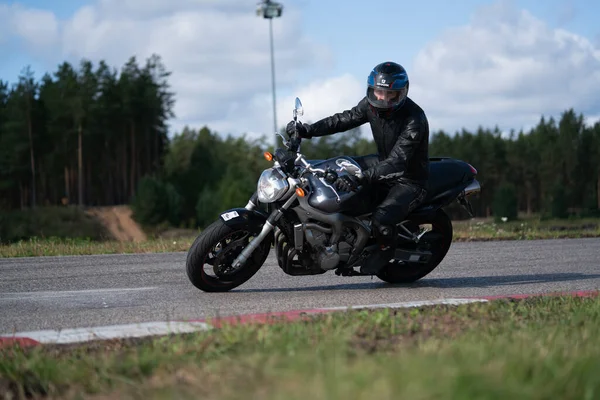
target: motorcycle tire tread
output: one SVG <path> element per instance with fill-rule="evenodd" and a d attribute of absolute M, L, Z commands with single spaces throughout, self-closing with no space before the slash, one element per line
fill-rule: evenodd
<path fill-rule="evenodd" d="M 241 273 L 234 281 L 222 281 L 219 279 L 208 276 L 203 273 L 204 260 L 205 254 L 221 240 L 239 229 L 229 226 L 220 219 L 207 226 L 196 239 L 189 250 L 186 262 L 186 269 L 187 275 L 192 284 L 199 289 L 206 292 L 226 292 L 241 285 L 250 279 L 260 268 L 266 259 L 270 249 L 270 243 L 265 255 L 261 254 L 264 246 L 262 245 L 257 248 L 242 268 Z"/>
<path fill-rule="evenodd" d="M 401 272 L 401 268 L 411 268 L 410 266 L 398 265 L 391 263 L 378 273 L 377 277 L 385 282 L 393 284 L 410 283 L 417 281 L 430 273 L 438 266 L 445 257 L 451 246 L 453 237 L 453 228 L 451 219 L 443 209 L 438 209 L 432 218 L 418 218 L 417 223 L 434 223 L 439 226 L 447 238 L 441 251 L 435 254 L 434 258 L 428 263 L 418 267 L 414 274 L 405 274 Z"/>

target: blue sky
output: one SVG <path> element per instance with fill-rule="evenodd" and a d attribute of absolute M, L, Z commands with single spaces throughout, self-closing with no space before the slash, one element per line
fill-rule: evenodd
<path fill-rule="evenodd" d="M 305 120 L 315 120 L 353 106 L 364 95 L 366 75 L 374 65 L 385 60 L 398 61 L 407 68 L 411 79 L 411 97 L 423 107 L 429 117 L 432 130 L 444 129 L 448 131 L 498 125 L 503 131 L 526 129 L 537 123 L 541 115 L 557 115 L 569 106 L 596 121 L 600 116 L 600 2 L 589 0 L 499 0 L 423 1 L 284 0 L 284 17 L 274 21 L 276 64 L 278 125 L 283 126 L 291 116 L 292 98 L 300 95 L 306 110 Z M 195 127 L 206 125 L 223 133 L 265 133 L 272 130 L 268 21 L 255 17 L 256 0 L 23 0 L 0 3 L 0 45 L 5 56 L 0 61 L 0 79 L 14 82 L 23 66 L 30 64 L 39 77 L 65 60 L 77 63 L 81 58 L 104 59 L 118 68 L 133 54 L 142 60 L 153 52 L 160 54 L 173 75 L 171 82 L 176 94 L 176 118 L 170 123 L 174 132 L 188 124 Z"/>
<path fill-rule="evenodd" d="M 384 59 L 395 59 L 408 65 L 425 43 L 433 40 L 448 28 L 468 24 L 473 12 L 479 7 L 494 3 L 493 1 L 475 0 L 445 1 L 436 0 L 404 1 L 393 0 L 373 2 L 352 0 L 342 2 L 336 1 L 312 1 L 306 0 L 297 2 L 297 6 L 306 5 L 306 19 L 303 27 L 312 35 L 320 38 L 336 49 L 336 73 L 342 73 L 348 70 L 354 74 L 364 74 L 375 60 Z M 526 9 L 552 27 L 565 29 L 593 40 L 600 34 L 600 2 L 591 0 L 582 1 L 554 0 L 536 0 L 518 1 L 509 2 L 519 8 Z M 378 24 L 387 25 L 379 34 Z M 357 58 L 357 49 L 359 54 L 364 55 L 364 59 Z M 327 27 L 331 24 L 333 29 Z"/>

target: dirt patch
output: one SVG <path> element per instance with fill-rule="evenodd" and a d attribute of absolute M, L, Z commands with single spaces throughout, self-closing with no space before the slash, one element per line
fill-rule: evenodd
<path fill-rule="evenodd" d="M 132 219 L 132 211 L 128 206 L 120 205 L 122 206 L 98 207 L 90 208 L 86 210 L 87 214 L 92 216 L 99 220 L 115 240 L 122 241 L 142 242 L 147 240 L 147 236 L 136 222 Z"/>

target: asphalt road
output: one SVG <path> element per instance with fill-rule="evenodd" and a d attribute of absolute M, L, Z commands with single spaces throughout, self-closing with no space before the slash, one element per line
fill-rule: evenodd
<path fill-rule="evenodd" d="M 49 329 L 60 329 L 143 322 L 198 319 L 211 316 L 343 306 L 389 303 L 433 299 L 600 289 L 600 239 L 454 243 L 446 258 L 434 272 L 416 283 L 400 286 L 393 286 L 371 277 L 339 277 L 332 273 L 311 277 L 293 277 L 285 275 L 271 258 L 249 282 L 228 293 L 204 293 L 192 286 L 185 273 L 185 253 L 83 256 L 0 259 L 0 333 Z"/>

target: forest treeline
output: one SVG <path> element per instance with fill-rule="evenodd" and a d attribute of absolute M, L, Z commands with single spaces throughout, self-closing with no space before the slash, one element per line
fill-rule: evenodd
<path fill-rule="evenodd" d="M 169 89 L 167 80 L 170 73 L 166 71 L 159 56 L 153 55 L 142 65 L 132 56 L 119 72 L 102 61 L 97 66 L 85 59 L 76 66 L 64 61 L 53 74 L 45 73 L 39 80 L 28 66 L 13 84 L 0 80 L 0 209 L 10 209 L 59 204 L 97 205 L 126 203 L 134 194 L 141 177 L 161 172 L 163 158 L 169 145 L 166 122 L 173 115 L 174 95 Z"/>
<path fill-rule="evenodd" d="M 25 68 L 15 83 L 0 80 L 0 211 L 29 209 L 38 206 L 74 204 L 84 206 L 132 204 L 138 219 L 148 225 L 165 224 L 183 227 L 198 227 L 210 222 L 221 210 L 244 205 L 254 190 L 259 173 L 269 165 L 261 156 L 270 139 L 225 136 L 206 127 L 186 128 L 168 138 L 167 121 L 172 117 L 176 94 L 171 91 L 168 81 L 170 75 L 159 56 L 155 55 L 140 63 L 134 56 L 119 70 L 101 61 L 96 65 L 84 59 L 77 66 L 64 61 L 54 73 L 46 73 L 38 79 L 30 68 Z M 430 155 L 455 157 L 471 163 L 479 172 L 482 192 L 473 202 L 476 216 L 516 216 L 517 212 L 562 217 L 572 214 L 593 215 L 600 207 L 600 122 L 591 127 L 585 125 L 583 116 L 570 109 L 564 111 L 558 120 L 542 117 L 534 129 L 502 136 L 498 128 L 480 128 L 475 131 L 431 132 Z M 361 137 L 359 128 L 348 132 L 302 142 L 302 152 L 310 158 L 320 159 L 340 154 L 356 155 L 372 153 L 376 150 L 373 141 Z"/>

